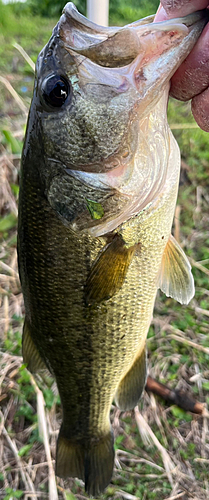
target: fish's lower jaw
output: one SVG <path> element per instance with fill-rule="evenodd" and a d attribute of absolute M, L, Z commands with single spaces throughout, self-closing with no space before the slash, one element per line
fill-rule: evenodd
<path fill-rule="evenodd" d="M 58 439 L 56 459 L 56 475 L 63 478 L 76 477 L 83 480 L 85 483 L 85 490 L 89 496 L 98 497 L 108 485 L 112 478 L 114 463 L 114 438 L 111 430 L 106 435 L 88 440 L 89 441 L 76 441 L 76 439 L 69 439 L 65 437 L 63 427 L 61 427 Z"/>

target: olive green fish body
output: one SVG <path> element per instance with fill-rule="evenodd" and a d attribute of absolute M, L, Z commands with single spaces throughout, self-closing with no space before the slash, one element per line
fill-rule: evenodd
<path fill-rule="evenodd" d="M 58 440 L 56 466 L 57 474 L 63 477 L 79 477 L 84 480 L 87 493 L 96 496 L 101 493 L 110 481 L 114 462 L 114 453 L 109 414 L 113 398 L 122 410 L 132 409 L 138 402 L 146 380 L 146 356 L 145 343 L 158 287 L 182 303 L 188 302 L 194 292 L 190 266 L 177 242 L 170 236 L 177 194 L 180 162 L 178 147 L 168 128 L 166 114 L 169 76 L 177 65 L 172 62 L 166 44 L 166 61 L 159 55 L 165 71 L 156 73 L 156 55 L 147 57 L 151 62 L 139 72 L 141 56 L 137 37 L 148 33 L 149 29 L 139 22 L 122 29 L 97 27 L 80 16 L 72 4 L 67 4 L 65 11 L 49 43 L 39 56 L 34 94 L 29 117 L 22 161 L 19 208 L 18 247 L 19 268 L 26 313 L 23 335 L 23 357 L 32 373 L 47 367 L 56 379 L 63 409 L 63 421 Z M 184 25 L 168 23 L 150 29 L 162 38 L 171 31 L 170 43 L 175 56 L 178 44 L 181 48 L 178 64 L 191 47 L 191 33 Z M 198 15 L 193 22 L 196 39 L 203 26 L 202 16 Z M 123 36 L 128 36 L 130 44 L 126 55 Z M 175 27 L 177 41 L 172 48 Z"/>
<path fill-rule="evenodd" d="M 131 234 L 131 244 L 135 244 L 135 251 L 121 289 L 109 300 L 87 306 L 85 298 L 85 285 L 93 263 L 107 243 L 107 238 L 103 237 L 96 238 L 84 233 L 79 235 L 62 224 L 58 216 L 49 205 L 41 188 L 41 179 L 30 178 L 29 172 L 25 176 L 23 163 L 19 223 L 19 249 L 20 273 L 25 300 L 26 316 L 25 327 L 46 365 L 56 378 L 63 409 L 63 421 L 61 434 L 70 442 L 76 442 L 76 455 L 80 445 L 82 458 L 98 439 L 99 443 L 104 436 L 109 441 L 107 458 L 102 450 L 98 458 L 101 465 L 103 455 L 110 468 L 107 472 L 109 480 L 112 473 L 113 461 L 112 440 L 110 430 L 109 412 L 114 396 L 122 409 L 129 409 L 135 406 L 143 389 L 146 375 L 146 361 L 136 369 L 128 384 L 128 394 L 124 398 L 118 389 L 120 382 L 133 367 L 137 359 L 144 351 L 146 336 L 151 317 L 158 285 L 158 276 L 163 252 L 170 233 L 172 218 L 168 221 L 171 202 L 174 210 L 177 188 L 176 178 L 172 189 L 163 195 L 156 208 L 149 208 L 120 227 L 118 234 L 128 241 Z M 71 464 L 70 475 L 78 475 L 85 480 L 85 475 L 81 465 L 76 467 L 75 474 Z M 89 486 L 89 491 L 95 495 L 107 482 L 106 476 L 99 486 Z M 29 360 L 26 343 L 24 358 L 30 370 L 34 371 Z M 58 474 L 60 466 L 64 475 L 69 474 L 69 467 L 64 468 L 63 463 L 58 462 Z M 68 451 L 63 451 L 65 464 L 68 459 Z M 31 170 L 36 170 L 36 165 L 30 162 Z M 33 350 L 32 359 L 35 355 Z"/>

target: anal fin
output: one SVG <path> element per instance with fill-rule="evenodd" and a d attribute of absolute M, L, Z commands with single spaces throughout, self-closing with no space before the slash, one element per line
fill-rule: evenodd
<path fill-rule="evenodd" d="M 85 481 L 85 490 L 89 496 L 98 497 L 108 485 L 112 477 L 114 462 L 114 457 L 113 436 L 111 431 L 107 434 L 103 436 L 90 439 L 80 442 L 75 439 L 68 439 L 65 435 L 63 426 L 61 426 L 57 444 L 56 465 L 56 475 L 63 478 L 72 477 L 76 477 Z"/>
<path fill-rule="evenodd" d="M 146 382 L 147 370 L 146 347 L 144 347 L 143 350 L 134 362 L 132 366 L 120 383 L 116 393 L 115 400 L 117 405 L 121 410 L 126 411 L 133 409 L 137 404 L 141 396 Z"/>
<path fill-rule="evenodd" d="M 136 246 L 135 245 L 127 247 L 121 236 L 116 234 L 112 241 L 104 247 L 93 264 L 86 283 L 85 290 L 85 300 L 88 305 L 101 302 L 110 298 L 121 288 L 124 282 L 128 268 L 130 264 L 135 251 Z"/>
<path fill-rule="evenodd" d="M 194 280 L 191 271 L 191 266 L 184 252 L 180 246 L 171 234 L 164 251 L 161 267 L 161 270 L 159 280 L 159 288 L 169 297 L 173 298 L 182 304 L 188 304 L 194 295 L 195 291 L 194 286 Z"/>
<path fill-rule="evenodd" d="M 22 348 L 23 356 L 23 362 L 27 365 L 27 369 L 32 373 L 34 373 L 43 370 L 48 370 L 38 351 L 31 336 L 30 329 L 27 319 L 25 319 L 23 330 Z"/>

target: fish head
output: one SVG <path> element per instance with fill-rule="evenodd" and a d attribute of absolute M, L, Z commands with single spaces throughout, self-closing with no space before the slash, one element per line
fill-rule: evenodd
<path fill-rule="evenodd" d="M 176 69 L 189 52 L 200 34 L 205 24 L 204 14 L 200 12 L 180 19 L 157 23 L 153 23 L 153 18 L 146 18 L 123 27 L 104 28 L 91 22 L 79 13 L 74 5 L 70 2 L 65 7 L 62 15 L 48 43 L 39 55 L 36 67 L 36 77 L 31 117 L 37 121 L 37 126 L 30 126 L 29 137 L 39 129 L 39 149 L 41 141 L 44 160 L 44 167 L 41 175 L 48 191 L 55 176 L 58 184 L 68 176 L 94 190 L 102 190 L 111 197 L 117 191 L 123 193 L 118 197 L 126 204 L 132 193 L 132 187 L 138 185 L 138 192 L 140 187 L 135 167 L 136 152 L 146 141 L 140 139 L 142 130 L 141 123 L 154 107 L 165 91 L 167 100 L 169 80 Z M 166 106 L 163 107 L 162 120 L 166 121 Z M 142 163 L 141 167 L 145 175 L 152 175 L 146 169 Z M 55 195 L 53 187 L 51 191 L 50 204 Z M 112 207 L 106 210 L 105 218 L 112 211 Z M 152 161 L 148 169 L 156 169 Z M 87 199 L 93 193 L 87 193 Z M 141 169 L 138 165 L 137 172 Z M 133 190 L 136 197 L 136 189 Z"/>

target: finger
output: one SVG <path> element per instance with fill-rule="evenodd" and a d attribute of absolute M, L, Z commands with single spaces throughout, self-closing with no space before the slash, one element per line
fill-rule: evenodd
<path fill-rule="evenodd" d="M 177 17 L 183 17 L 198 10 L 201 10 L 209 6 L 209 0 L 162 0 L 158 8 L 155 18 L 155 22 L 158 22 Z"/>
<path fill-rule="evenodd" d="M 192 112 L 194 117 L 200 128 L 207 132 L 209 132 L 209 88 L 207 88 L 204 92 L 198 95 L 192 99 Z"/>
<path fill-rule="evenodd" d="M 182 17 L 187 15 L 198 10 L 201 10 L 207 7 L 209 4 L 208 0 L 161 0 L 161 3 L 167 14 L 168 18 L 178 17 Z"/>
<path fill-rule="evenodd" d="M 174 97 L 180 100 L 188 100 L 205 90 L 209 85 L 209 24 L 207 24 L 201 36 L 193 49 L 189 55 L 181 65 L 172 78 L 171 85 L 170 94 Z"/>

